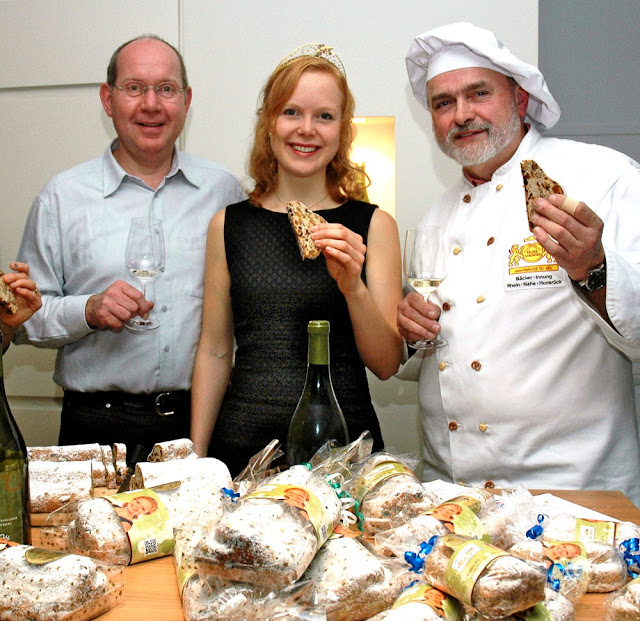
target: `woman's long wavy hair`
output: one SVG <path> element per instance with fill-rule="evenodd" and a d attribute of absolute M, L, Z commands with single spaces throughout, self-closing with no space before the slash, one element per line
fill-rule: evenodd
<path fill-rule="evenodd" d="M 348 199 L 361 199 L 364 195 L 362 176 L 364 172 L 349 160 L 350 149 L 355 136 L 355 129 L 352 122 L 355 106 L 355 102 L 344 75 L 330 62 L 322 58 L 304 56 L 296 59 L 282 67 L 278 67 L 268 80 L 261 94 L 261 105 L 258 109 L 254 135 L 254 143 L 249 156 L 248 172 L 255 182 L 255 186 L 249 195 L 251 202 L 259 206 L 263 198 L 275 190 L 277 182 L 278 163 L 271 148 L 270 134 L 274 131 L 277 117 L 294 91 L 303 72 L 308 71 L 326 72 L 334 77 L 342 94 L 342 114 L 338 150 L 332 161 L 328 164 L 326 181 L 328 194 L 336 202 L 341 203 Z"/>

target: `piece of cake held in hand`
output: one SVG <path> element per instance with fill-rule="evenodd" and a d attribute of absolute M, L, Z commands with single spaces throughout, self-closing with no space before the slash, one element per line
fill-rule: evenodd
<path fill-rule="evenodd" d="M 302 202 L 296 201 L 291 201 L 286 204 L 287 213 L 298 244 L 301 255 L 303 259 L 315 259 L 320 255 L 321 251 L 311 236 L 311 228 L 318 224 L 327 222 L 323 217 L 307 208 Z"/>
<path fill-rule="evenodd" d="M 18 305 L 16 297 L 13 291 L 2 279 L 4 272 L 0 269 L 0 308 L 12 315 L 18 311 Z"/>
<path fill-rule="evenodd" d="M 524 182 L 524 187 L 527 215 L 530 230 L 533 231 L 534 226 L 532 220 L 535 210 L 533 203 L 536 198 L 546 198 L 552 194 L 565 194 L 561 185 L 546 175 L 542 168 L 533 160 L 523 160 L 521 163 L 521 169 Z"/>

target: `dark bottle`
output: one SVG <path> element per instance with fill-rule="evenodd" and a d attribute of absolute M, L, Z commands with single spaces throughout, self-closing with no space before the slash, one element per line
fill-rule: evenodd
<path fill-rule="evenodd" d="M 345 419 L 335 395 L 331 380 L 329 360 L 329 322 L 325 320 L 310 321 L 308 325 L 308 359 L 307 374 L 304 388 L 296 408 L 288 430 L 286 453 L 287 462 L 290 466 L 307 462 L 322 445 L 331 440 L 342 447 L 348 443 L 348 433 Z"/>
<path fill-rule="evenodd" d="M 2 354 L 0 352 L 0 538 L 7 539 L 17 543 L 29 543 L 27 475 L 27 453 L 24 441 L 21 433 L 10 410 L 6 395 L 3 378 Z"/>

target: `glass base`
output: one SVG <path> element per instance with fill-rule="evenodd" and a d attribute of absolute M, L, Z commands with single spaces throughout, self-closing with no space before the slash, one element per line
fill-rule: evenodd
<path fill-rule="evenodd" d="M 447 342 L 442 339 L 436 338 L 438 339 L 417 341 L 409 344 L 413 349 L 420 350 L 433 350 L 441 348 L 446 346 Z"/>
<path fill-rule="evenodd" d="M 153 319 L 145 319 L 137 318 L 125 323 L 125 327 L 128 331 L 135 332 L 144 332 L 154 330 L 158 328 L 160 324 L 157 320 Z"/>

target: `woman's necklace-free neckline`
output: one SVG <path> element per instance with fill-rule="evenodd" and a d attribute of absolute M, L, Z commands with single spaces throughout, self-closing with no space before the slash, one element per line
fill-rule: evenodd
<path fill-rule="evenodd" d="M 308 208 L 306 209 L 311 209 L 316 206 L 322 203 L 328 196 L 328 191 L 320 200 L 313 204 L 309 206 L 305 206 Z M 282 205 L 286 207 L 287 203 L 283 201 L 280 198 L 274 191 L 273 193 L 276 198 Z"/>

